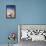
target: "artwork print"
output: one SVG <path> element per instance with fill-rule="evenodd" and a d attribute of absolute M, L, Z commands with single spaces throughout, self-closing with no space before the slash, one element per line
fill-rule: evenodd
<path fill-rule="evenodd" d="M 6 5 L 6 18 L 10 19 L 14 18 L 12 19 L 16 18 L 16 5 Z"/>

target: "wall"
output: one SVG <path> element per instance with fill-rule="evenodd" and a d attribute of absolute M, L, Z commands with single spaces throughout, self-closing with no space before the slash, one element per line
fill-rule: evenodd
<path fill-rule="evenodd" d="M 17 12 L 15 13 L 17 13 L 17 17 L 19 21 L 17 22 L 20 24 L 46 24 L 46 0 L 17 0 L 16 3 L 16 8 Z"/>
<path fill-rule="evenodd" d="M 9 4 L 14 5 L 16 5 L 15 1 L 16 2 L 15 0 L 7 0 L 9 1 L 5 0 L 0 0 L 0 44 L 7 44 L 9 42 L 8 39 L 8 34 L 11 32 L 16 32 L 16 35 L 18 31 L 17 30 L 17 21 L 16 23 L 17 19 L 6 19 L 6 5 L 11 5 Z M 15 42 L 17 43 L 17 41 L 18 43 L 17 38 Z"/>
<path fill-rule="evenodd" d="M 8 43 L 8 41 L 7 37 L 10 31 L 11 33 L 11 31 L 14 32 L 12 31 L 17 32 L 18 32 L 17 28 L 17 24 L 46 24 L 46 0 L 0 0 L 0 44 L 3 43 Z M 10 4 L 14 5 L 15 3 L 16 7 L 16 19 L 6 19 L 5 15 L 6 17 L 6 5 L 9 5 Z M 16 41 L 17 43 L 17 40 Z"/>

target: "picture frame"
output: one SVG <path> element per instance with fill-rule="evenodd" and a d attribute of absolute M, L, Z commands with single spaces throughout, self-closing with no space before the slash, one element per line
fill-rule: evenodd
<path fill-rule="evenodd" d="M 19 37 L 18 41 L 20 42 L 21 40 L 25 40 L 28 41 L 26 40 L 37 41 L 46 41 L 46 24 L 18 24 L 18 39 Z M 25 31 L 26 31 L 26 32 L 25 33 Z"/>
<path fill-rule="evenodd" d="M 16 5 L 6 5 L 6 18 L 9 19 L 15 19 L 16 17 Z"/>

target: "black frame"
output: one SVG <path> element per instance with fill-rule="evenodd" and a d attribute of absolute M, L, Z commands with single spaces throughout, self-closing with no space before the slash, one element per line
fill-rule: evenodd
<path fill-rule="evenodd" d="M 12 19 L 16 18 L 16 5 L 6 5 L 6 18 L 8 19 Z M 15 9 L 14 10 L 15 14 L 14 17 L 8 17 L 7 14 L 7 8 Z"/>

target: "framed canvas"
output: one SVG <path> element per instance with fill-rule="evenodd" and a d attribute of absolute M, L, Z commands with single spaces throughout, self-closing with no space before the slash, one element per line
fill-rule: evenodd
<path fill-rule="evenodd" d="M 18 39 L 19 43 L 21 40 L 25 40 L 38 41 L 46 41 L 46 25 L 42 24 L 19 24 L 18 27 L 18 35 L 19 41 Z"/>
<path fill-rule="evenodd" d="M 6 5 L 6 18 L 11 19 L 17 18 L 16 17 L 16 5 Z"/>

